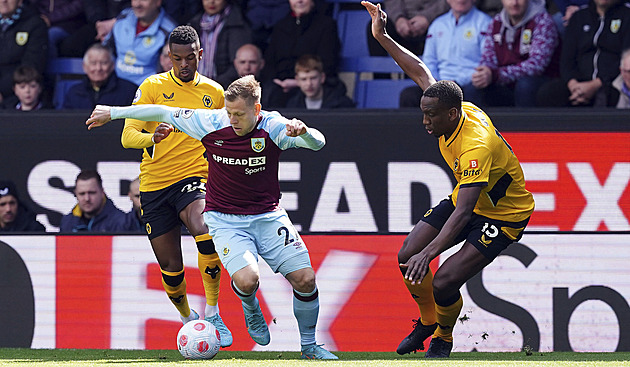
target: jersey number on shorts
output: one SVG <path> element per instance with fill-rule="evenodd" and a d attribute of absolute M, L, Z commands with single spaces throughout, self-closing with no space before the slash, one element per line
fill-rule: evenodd
<path fill-rule="evenodd" d="M 283 227 L 278 228 L 277 234 L 280 236 L 284 235 L 285 239 L 284 244 L 284 246 L 287 246 L 295 241 L 294 240 L 293 238 L 290 238 L 290 232 L 288 228 L 283 226 Z"/>

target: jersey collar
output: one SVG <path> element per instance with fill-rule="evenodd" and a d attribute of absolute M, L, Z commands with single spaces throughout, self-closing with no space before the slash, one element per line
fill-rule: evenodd
<path fill-rule="evenodd" d="M 449 147 L 459 136 L 463 127 L 465 121 L 466 115 L 466 114 L 462 108 L 461 111 L 462 114 L 459 121 L 454 133 L 450 136 L 448 140 L 445 141 L 447 147 Z"/>

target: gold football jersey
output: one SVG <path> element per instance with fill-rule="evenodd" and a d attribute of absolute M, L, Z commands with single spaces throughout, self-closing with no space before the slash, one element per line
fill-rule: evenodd
<path fill-rule="evenodd" d="M 456 204 L 460 187 L 473 186 L 484 186 L 474 209 L 474 213 L 494 219 L 512 222 L 517 222 L 527 219 L 532 213 L 534 209 L 534 202 L 532 194 L 525 189 L 525 182 L 523 172 L 519 162 L 509 145 L 494 126 L 489 117 L 479 108 L 468 102 L 462 102 L 463 114 L 455 131 L 447 141 L 443 135 L 439 140 L 439 145 L 442 155 L 453 171 L 457 184 L 452 194 L 453 203 Z"/>
<path fill-rule="evenodd" d="M 205 149 L 200 141 L 192 138 L 177 129 L 158 144 L 154 144 L 151 139 L 159 122 L 147 122 L 131 119 L 126 119 L 121 139 L 123 146 L 127 148 L 144 149 L 140 169 L 140 191 L 146 192 L 160 190 L 185 178 L 195 176 L 207 178 L 208 163 L 204 155 Z M 214 81 L 197 73 L 191 82 L 183 82 L 174 76 L 172 69 L 170 71 L 150 76 L 141 84 L 136 93 L 133 104 L 156 104 L 195 109 L 202 108 L 219 109 L 224 107 L 224 91 L 221 85 Z"/>

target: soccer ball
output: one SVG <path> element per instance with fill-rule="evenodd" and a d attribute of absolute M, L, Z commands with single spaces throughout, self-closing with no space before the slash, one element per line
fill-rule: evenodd
<path fill-rule="evenodd" d="M 220 348 L 220 337 L 218 332 L 212 324 L 204 320 L 192 320 L 182 326 L 177 335 L 177 346 L 181 355 L 187 359 L 212 359 L 218 352 Z"/>

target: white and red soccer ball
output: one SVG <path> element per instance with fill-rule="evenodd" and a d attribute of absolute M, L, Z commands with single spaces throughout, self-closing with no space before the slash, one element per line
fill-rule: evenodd
<path fill-rule="evenodd" d="M 177 335 L 177 346 L 180 353 L 185 359 L 211 359 L 219 352 L 220 346 L 220 337 L 218 332 L 212 324 L 204 320 L 193 320 L 182 326 Z"/>

